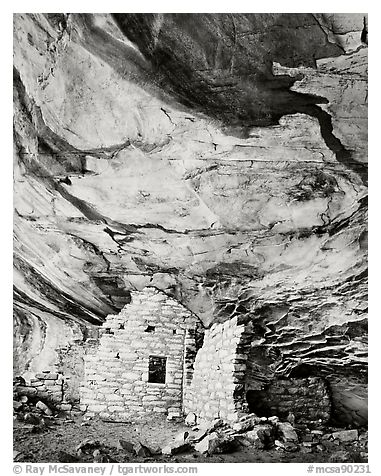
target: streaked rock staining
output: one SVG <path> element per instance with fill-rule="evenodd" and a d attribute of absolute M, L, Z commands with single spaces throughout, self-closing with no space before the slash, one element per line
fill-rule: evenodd
<path fill-rule="evenodd" d="M 166 458 L 196 447 L 200 458 L 216 453 L 275 447 L 277 452 L 304 450 L 304 457 L 333 449 L 326 443 L 363 445 L 363 430 L 367 424 L 367 24 L 366 14 L 58 14 L 14 14 L 14 347 L 15 413 L 33 418 L 34 412 L 58 411 L 125 423 L 134 416 L 158 413 L 155 418 L 167 417 L 172 424 L 187 417 L 198 429 L 181 441 L 167 439 Z M 107 461 L 97 442 L 95 459 Z M 342 457 L 330 454 L 334 461 L 349 461 L 344 448 Z M 296 431 L 299 442 L 284 436 Z M 151 448 L 145 455 L 162 453 Z M 245 430 L 233 430 L 244 422 Z"/>

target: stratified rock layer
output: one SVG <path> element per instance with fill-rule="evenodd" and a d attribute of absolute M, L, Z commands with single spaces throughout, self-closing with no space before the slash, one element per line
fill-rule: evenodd
<path fill-rule="evenodd" d="M 362 424 L 366 418 L 367 320 L 366 188 L 367 114 L 367 22 L 362 15 L 259 14 L 183 15 L 16 14 L 14 18 L 14 146 L 15 358 L 15 371 L 31 374 L 56 362 L 56 347 L 86 336 L 89 327 L 101 324 L 107 314 L 118 312 L 130 299 L 129 291 L 150 285 L 167 291 L 200 317 L 206 326 L 247 313 L 256 325 L 257 381 L 267 383 L 274 375 L 296 377 L 323 376 L 331 383 L 332 397 L 341 420 Z"/>

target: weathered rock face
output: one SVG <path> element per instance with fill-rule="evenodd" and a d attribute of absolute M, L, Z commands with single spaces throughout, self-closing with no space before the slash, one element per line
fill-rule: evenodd
<path fill-rule="evenodd" d="M 363 422 L 366 417 L 366 326 L 367 256 L 366 252 L 367 68 L 367 22 L 363 15 L 257 14 L 208 15 L 140 14 L 95 15 L 75 14 L 16 14 L 14 18 L 14 133 L 15 371 L 32 373 L 55 362 L 57 347 L 87 335 L 88 329 L 103 322 L 107 314 L 118 312 L 130 299 L 129 291 L 149 285 L 165 290 L 198 315 L 206 326 L 239 315 L 248 315 L 256 327 L 257 381 L 267 383 L 275 376 L 294 377 L 324 376 L 330 382 L 341 420 Z"/>

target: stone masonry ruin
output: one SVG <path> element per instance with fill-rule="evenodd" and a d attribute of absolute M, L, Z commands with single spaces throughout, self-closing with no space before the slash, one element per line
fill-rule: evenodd
<path fill-rule="evenodd" d="M 331 404 L 328 387 L 323 378 L 316 377 L 311 377 L 303 379 L 277 379 L 262 390 L 248 390 L 246 396 L 249 408 L 259 416 L 264 417 L 269 417 L 273 415 L 277 415 L 281 418 L 286 418 L 290 412 L 294 415 L 298 423 L 307 423 L 313 421 L 320 421 L 326 423 L 329 421 L 331 414 Z"/>
<path fill-rule="evenodd" d="M 185 410 L 193 412 L 201 418 L 206 419 L 221 418 L 229 422 L 235 421 L 244 413 L 248 413 L 248 407 L 245 398 L 245 389 L 244 385 L 247 355 L 250 347 L 251 329 L 250 322 L 247 326 L 235 317 L 223 323 L 215 323 L 210 329 L 205 331 L 203 347 L 197 353 L 194 366 L 194 373 L 192 381 L 185 393 Z"/>
<path fill-rule="evenodd" d="M 182 413 L 183 390 L 187 385 L 187 380 L 191 379 L 193 362 L 187 356 L 193 356 L 195 343 L 194 332 L 196 320 L 193 314 L 172 298 L 154 288 L 147 288 L 142 292 L 131 292 L 132 299 L 118 315 L 109 315 L 103 325 L 99 345 L 96 351 L 85 356 L 85 379 L 80 391 L 82 404 L 87 406 L 87 412 L 99 414 L 103 418 L 121 421 L 127 421 L 133 416 L 154 412 L 163 413 L 170 417 L 180 417 Z"/>
<path fill-rule="evenodd" d="M 131 300 L 118 315 L 109 315 L 101 328 L 99 345 L 89 349 L 85 357 L 84 381 L 80 391 L 82 405 L 89 415 L 99 414 L 101 418 L 117 421 L 128 421 L 133 417 L 151 413 L 165 414 L 169 419 L 177 418 L 192 412 L 200 419 L 209 420 L 220 418 L 227 422 L 235 422 L 246 413 L 253 412 L 260 416 L 279 415 L 285 418 L 289 412 L 293 412 L 299 421 L 329 421 L 331 406 L 328 388 L 324 380 L 317 377 L 298 379 L 273 379 L 266 384 L 257 381 L 255 375 L 254 328 L 250 319 L 236 316 L 222 323 L 216 323 L 204 331 L 202 346 L 197 338 L 201 324 L 193 314 L 173 298 L 151 286 L 141 291 L 133 291 Z"/>

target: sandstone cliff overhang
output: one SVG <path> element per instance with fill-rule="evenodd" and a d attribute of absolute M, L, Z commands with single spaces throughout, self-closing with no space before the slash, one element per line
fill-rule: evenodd
<path fill-rule="evenodd" d="M 91 328 L 101 325 L 108 314 L 119 312 L 130 299 L 130 291 L 153 285 L 171 294 L 203 320 L 205 327 L 247 314 L 255 322 L 263 363 L 260 373 L 265 380 L 268 371 L 282 377 L 303 378 L 316 374 L 332 380 L 333 397 L 349 420 L 365 413 L 367 373 L 367 166 L 367 19 L 363 14 L 213 14 L 209 15 L 145 14 L 15 14 L 14 19 L 14 158 L 15 372 L 32 374 L 55 363 L 59 346 L 83 338 Z"/>

